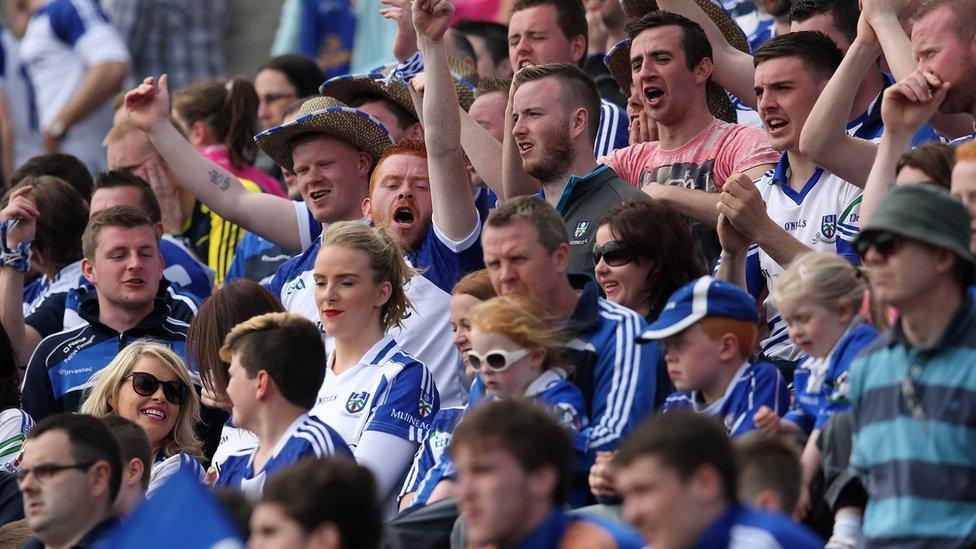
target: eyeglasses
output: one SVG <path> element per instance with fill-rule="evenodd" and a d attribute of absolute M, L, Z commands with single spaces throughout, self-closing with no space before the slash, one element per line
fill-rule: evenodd
<path fill-rule="evenodd" d="M 490 370 L 494 372 L 502 372 L 508 369 L 511 365 L 520 360 L 529 354 L 531 350 L 522 349 L 511 351 L 506 351 L 498 349 L 494 349 L 489 351 L 482 355 L 474 351 L 468 351 L 466 355 L 472 367 L 477 370 L 481 370 L 483 364 Z"/>
<path fill-rule="evenodd" d="M 892 233 L 884 233 L 880 233 L 874 236 L 860 239 L 857 243 L 857 251 L 859 255 L 863 257 L 867 255 L 868 251 L 872 248 L 883 258 L 886 259 L 898 251 L 906 240 L 902 236 Z"/>
<path fill-rule="evenodd" d="M 132 378 L 132 389 L 138 394 L 145 397 L 149 397 L 156 393 L 162 384 L 164 396 L 168 402 L 179 406 L 185 403 L 189 393 L 189 389 L 182 381 L 174 380 L 162 382 L 152 374 L 141 372 L 133 372 L 124 379 Z"/>
<path fill-rule="evenodd" d="M 602 258 L 605 263 L 609 266 L 616 267 L 624 265 L 632 261 L 632 255 L 623 242 L 619 241 L 610 241 L 603 245 L 595 245 L 593 251 L 593 256 L 594 264 L 598 264 Z"/>
<path fill-rule="evenodd" d="M 17 471 L 15 478 L 18 485 L 24 482 L 29 474 L 33 474 L 36 480 L 41 483 L 45 482 L 50 479 L 58 472 L 75 469 L 86 471 L 97 462 L 85 462 L 83 463 L 64 465 L 44 464 L 36 466 L 32 468 L 22 468 Z"/>
<path fill-rule="evenodd" d="M 290 98 L 296 98 L 295 94 L 291 93 L 271 93 L 259 98 L 259 102 L 269 105 L 275 103 L 283 99 Z"/>

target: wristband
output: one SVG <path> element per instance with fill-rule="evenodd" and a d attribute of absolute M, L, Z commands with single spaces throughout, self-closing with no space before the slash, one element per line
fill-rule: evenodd
<path fill-rule="evenodd" d="M 0 266 L 5 266 L 10 267 L 19 272 L 25 273 L 29 270 L 32 253 L 30 247 L 33 239 L 18 244 L 15 248 L 11 248 L 8 244 L 8 233 L 19 223 L 19 219 L 15 218 L 0 222 Z"/>

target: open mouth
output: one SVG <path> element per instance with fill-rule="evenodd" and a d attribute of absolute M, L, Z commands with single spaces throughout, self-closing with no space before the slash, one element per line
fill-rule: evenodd
<path fill-rule="evenodd" d="M 402 207 L 396 209 L 393 216 L 393 220 L 396 224 L 404 226 L 411 226 L 415 219 L 413 212 L 409 207 Z"/>
<path fill-rule="evenodd" d="M 155 420 L 164 420 L 166 416 L 162 410 L 154 409 L 146 409 L 141 411 L 142 415 L 143 415 Z"/>
<path fill-rule="evenodd" d="M 328 190 L 317 190 L 319 191 L 314 191 L 309 194 L 309 197 L 313 200 L 317 200 L 324 197 L 330 193 L 330 191 Z"/>
<path fill-rule="evenodd" d="M 532 60 L 526 59 L 524 59 L 518 62 L 518 64 L 517 69 L 521 69 L 530 66 L 534 66 L 535 64 Z"/>
<path fill-rule="evenodd" d="M 788 123 L 786 120 L 779 118 L 767 118 L 765 122 L 767 127 L 772 131 L 776 131 L 781 129 L 788 125 Z"/>
<path fill-rule="evenodd" d="M 531 150 L 534 146 L 533 142 L 523 141 L 518 141 L 517 144 L 520 154 L 524 155 L 527 151 Z"/>
<path fill-rule="evenodd" d="M 644 94 L 646 101 L 647 105 L 651 107 L 655 107 L 659 105 L 663 100 L 665 94 L 663 90 L 653 87 L 649 87 L 644 89 Z"/>
<path fill-rule="evenodd" d="M 615 281 L 605 281 L 601 284 L 605 292 L 608 293 L 615 290 L 619 287 L 619 283 Z"/>

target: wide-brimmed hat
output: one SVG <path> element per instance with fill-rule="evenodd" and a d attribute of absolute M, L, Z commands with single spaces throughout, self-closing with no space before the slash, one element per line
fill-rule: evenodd
<path fill-rule="evenodd" d="M 719 28 L 727 41 L 735 48 L 744 52 L 751 52 L 747 37 L 737 23 L 727 15 L 724 11 L 709 0 L 693 0 Z M 611 75 L 625 93 L 629 94 L 632 77 L 630 62 L 630 39 L 619 41 L 603 60 L 610 71 Z M 722 120 L 733 123 L 737 121 L 736 110 L 724 89 L 710 79 L 706 87 L 706 92 L 709 109 L 713 116 Z M 637 19 L 652 11 L 659 10 L 656 0 L 622 0 L 622 8 L 628 20 Z"/>
<path fill-rule="evenodd" d="M 391 64 L 378 67 L 366 74 L 346 75 L 331 78 L 320 85 L 319 92 L 323 95 L 332 97 L 349 104 L 360 94 L 375 94 L 386 98 L 418 118 L 407 84 L 397 79 L 388 79 L 389 75 L 397 65 Z M 479 76 L 470 66 L 457 58 L 449 55 L 448 64 L 454 80 L 455 88 L 460 106 L 466 111 L 473 102 Z"/>
<path fill-rule="evenodd" d="M 299 109 L 297 118 L 290 122 L 263 131 L 254 138 L 259 148 L 280 166 L 289 170 L 293 169 L 293 162 L 290 143 L 297 136 L 316 133 L 334 136 L 371 155 L 374 161 L 378 159 L 386 148 L 393 143 L 388 131 L 377 119 L 365 112 L 351 108 L 333 97 L 314 97 L 305 101 Z"/>

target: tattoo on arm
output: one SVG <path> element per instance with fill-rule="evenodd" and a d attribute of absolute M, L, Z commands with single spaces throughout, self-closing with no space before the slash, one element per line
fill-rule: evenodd
<path fill-rule="evenodd" d="M 213 169 L 209 171 L 209 176 L 211 184 L 217 187 L 221 191 L 227 191 L 229 188 L 231 183 L 230 178 Z"/>

